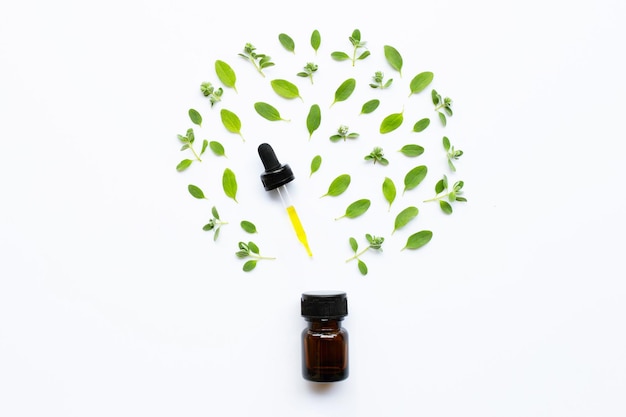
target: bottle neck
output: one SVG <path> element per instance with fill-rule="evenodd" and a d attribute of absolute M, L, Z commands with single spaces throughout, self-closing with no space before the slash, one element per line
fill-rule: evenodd
<path fill-rule="evenodd" d="M 308 328 L 312 330 L 337 330 L 341 328 L 341 321 L 344 319 L 306 319 L 308 324 Z"/>

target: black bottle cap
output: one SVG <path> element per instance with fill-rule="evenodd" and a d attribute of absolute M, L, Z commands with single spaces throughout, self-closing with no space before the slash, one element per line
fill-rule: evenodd
<path fill-rule="evenodd" d="M 313 291 L 303 293 L 301 299 L 301 315 L 307 319 L 343 319 L 348 313 L 347 296 L 345 292 L 337 291 Z"/>
<path fill-rule="evenodd" d="M 258 148 L 258 152 L 265 169 L 265 172 L 260 175 L 260 177 L 266 191 L 275 189 L 292 181 L 295 177 L 289 165 L 281 165 L 277 158 L 273 149 L 268 143 L 262 143 Z"/>

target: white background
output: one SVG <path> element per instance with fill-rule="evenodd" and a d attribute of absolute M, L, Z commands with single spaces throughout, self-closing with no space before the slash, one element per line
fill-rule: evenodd
<path fill-rule="evenodd" d="M 623 267 L 626 202 L 623 195 L 625 65 L 623 52 L 625 5 L 618 1 L 480 1 L 396 2 L 278 2 L 139 1 L 5 3 L 0 8 L 0 191 L 0 416 L 322 416 L 622 416 L 626 414 L 626 289 Z M 351 377 L 328 387 L 307 383 L 300 377 L 300 292 L 314 289 L 342 289 L 348 292 L 351 313 L 344 323 L 351 336 Z M 298 178 L 288 186 L 316 254 L 310 260 L 296 240 L 278 201 L 261 188 L 256 144 L 271 141 L 281 162 L 289 163 Z M 184 156 L 175 135 L 191 127 L 186 110 L 197 107 L 206 119 L 196 136 L 225 144 L 229 159 L 206 154 L 203 162 L 180 174 L 173 168 Z M 426 94 L 407 97 L 410 77 L 426 69 L 435 73 L 432 87 L 453 99 L 455 113 L 444 130 L 435 118 L 425 133 L 410 132 L 416 119 L 435 116 Z M 465 181 L 467 202 L 446 217 L 434 203 L 423 203 L 443 173 Z M 223 101 L 212 109 L 197 88 L 202 80 L 219 84 L 212 67 L 216 58 L 228 61 L 237 73 L 238 94 L 226 88 Z M 382 254 L 371 250 L 362 257 L 371 270 L 364 278 L 350 262 L 349 235 L 365 246 L 364 233 L 386 236 Z M 330 51 L 349 49 L 348 35 L 358 27 L 373 55 L 355 66 L 329 60 Z M 246 274 L 234 254 L 238 240 L 255 240 L 263 254 L 277 257 Z M 278 64 L 263 78 L 236 55 L 249 41 Z M 304 101 L 280 99 L 269 88 L 269 80 L 278 76 L 298 82 Z M 403 173 L 420 162 L 429 165 L 429 176 L 419 188 L 401 195 Z M 239 113 L 246 142 L 222 128 L 217 111 L 223 106 Z M 331 179 L 346 171 L 354 180 L 346 196 L 319 199 Z M 269 101 L 293 121 L 269 123 L 253 112 L 253 101 Z M 440 142 L 444 134 L 464 152 L 455 174 L 448 172 Z M 415 223 L 391 235 L 394 214 L 410 203 L 421 208 Z M 334 220 L 353 199 L 371 197 L 372 209 L 361 218 Z M 238 204 L 224 196 L 219 181 L 224 167 L 233 168 L 239 180 Z M 329 108 L 335 87 L 352 75 L 360 82 L 353 98 Z M 406 120 L 400 130 L 382 136 L 377 131 L 381 118 L 404 107 Z M 407 236 L 420 229 L 433 230 L 434 239 L 419 251 L 400 251 Z M 202 229 L 214 205 L 228 223 L 215 243 Z M 315 101 L 322 107 L 323 124 L 310 141 L 302 120 Z M 405 57 L 402 78 L 386 64 L 381 52 L 384 44 L 394 45 Z M 401 189 L 389 213 L 378 189 L 386 175 Z M 331 143 L 328 139 L 341 122 L 362 135 L 356 142 Z M 395 81 L 389 91 L 374 91 L 365 84 L 379 68 Z M 428 150 L 417 163 L 394 152 L 405 143 L 420 143 Z M 375 144 L 383 147 L 391 162 L 387 168 L 361 161 Z M 310 59 L 320 64 L 315 86 L 293 75 Z M 364 100 L 378 96 L 384 104 L 372 115 L 355 116 Z M 283 50 L 276 37 L 283 31 L 296 40 L 296 55 Z M 321 170 L 308 179 L 308 161 L 318 152 L 325 158 Z M 322 45 L 316 57 L 307 42 L 313 28 L 322 32 Z M 256 222 L 260 233 L 249 237 L 236 224 L 243 218 Z M 195 200 L 186 192 L 189 182 L 203 187 L 209 201 Z"/>

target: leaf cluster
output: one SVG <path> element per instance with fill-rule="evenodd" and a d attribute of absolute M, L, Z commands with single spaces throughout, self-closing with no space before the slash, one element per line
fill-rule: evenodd
<path fill-rule="evenodd" d="M 431 93 L 432 101 L 435 107 L 435 110 L 438 114 L 441 122 L 443 126 L 447 126 L 447 119 L 446 114 L 449 118 L 454 114 L 451 108 L 452 104 L 452 100 L 448 97 L 443 98 L 434 88 Z"/>
<path fill-rule="evenodd" d="M 332 135 L 328 138 L 333 142 L 337 142 L 341 140 L 345 141 L 348 139 L 355 139 L 359 137 L 359 133 L 352 132 L 349 132 L 349 127 L 345 125 L 340 125 L 337 131 L 337 134 Z"/>
<path fill-rule="evenodd" d="M 264 78 L 265 76 L 263 69 L 276 65 L 271 61 L 271 57 L 265 54 L 261 54 L 256 52 L 256 48 L 250 43 L 246 43 L 244 47 L 243 53 L 239 53 L 238 55 L 245 59 L 247 59 Z"/>
<path fill-rule="evenodd" d="M 393 78 L 386 81 L 384 81 L 384 73 L 380 71 L 376 71 L 374 75 L 372 77 L 373 82 L 369 84 L 371 88 L 378 89 L 384 89 L 390 87 L 393 82 Z"/>
<path fill-rule="evenodd" d="M 368 271 L 368 267 L 360 258 L 364 253 L 371 249 L 378 250 L 382 250 L 382 245 L 384 241 L 384 237 L 380 237 L 374 236 L 370 234 L 366 234 L 365 237 L 368 243 L 368 244 L 364 249 L 359 252 L 359 246 L 357 240 L 353 237 L 349 237 L 349 243 L 351 248 L 354 253 L 352 257 L 347 259 L 346 262 L 349 262 L 353 260 L 357 260 L 357 265 L 359 270 L 362 275 L 367 275 Z"/>
<path fill-rule="evenodd" d="M 254 242 L 250 241 L 246 243 L 241 241 L 238 244 L 238 251 L 234 252 L 236 256 L 241 259 L 252 258 L 246 261 L 242 267 L 243 271 L 248 272 L 253 270 L 257 265 L 258 261 L 263 260 L 272 260 L 276 258 L 272 257 L 261 256 L 259 248 Z"/>
<path fill-rule="evenodd" d="M 454 172 L 457 170 L 452 160 L 457 160 L 463 155 L 463 151 L 458 149 L 455 150 L 454 146 L 450 142 L 448 138 L 444 136 L 442 141 L 445 152 L 446 150 L 447 161 L 450 169 Z"/>
<path fill-rule="evenodd" d="M 307 78 L 309 78 L 312 85 L 314 83 L 313 79 L 313 75 L 318 69 L 318 65 L 314 63 L 310 62 L 309 62 L 303 67 L 303 71 L 297 73 L 296 75 L 300 77 Z"/>
<path fill-rule="evenodd" d="M 209 98 L 211 106 L 212 108 L 213 105 L 221 100 L 223 93 L 223 89 L 220 87 L 216 89 L 210 82 L 202 82 L 200 86 L 201 91 L 204 96 Z"/>
<path fill-rule="evenodd" d="M 456 181 L 450 189 L 447 176 L 445 175 L 435 184 L 435 190 L 436 196 L 424 202 L 438 201 L 442 211 L 447 214 L 451 214 L 453 210 L 451 203 L 458 202 L 467 202 L 466 198 L 462 196 L 464 183 L 463 181 Z"/>
<path fill-rule="evenodd" d="M 180 161 L 176 168 L 177 171 L 181 172 L 185 170 L 190 167 L 194 160 L 202 163 L 201 157 L 204 153 L 206 149 L 209 144 L 207 140 L 203 140 L 202 146 L 199 152 L 194 149 L 195 135 L 193 128 L 189 128 L 185 135 L 178 134 L 177 137 L 182 144 L 180 151 L 190 150 L 195 158 L 193 159 L 184 159 Z"/>
<path fill-rule="evenodd" d="M 331 57 L 335 60 L 340 61 L 344 61 L 349 60 L 352 62 L 352 66 L 355 66 L 355 62 L 358 60 L 363 60 L 370 56 L 370 51 L 366 49 L 366 42 L 361 40 L 361 33 L 359 29 L 355 29 L 352 33 L 352 35 L 348 38 L 352 46 L 351 57 L 347 52 L 336 51 L 331 53 Z M 365 51 L 361 50 L 365 49 Z"/>
<path fill-rule="evenodd" d="M 374 164 L 378 163 L 385 166 L 389 164 L 389 161 L 384 157 L 384 153 L 382 148 L 380 147 L 374 147 L 370 154 L 367 155 L 363 158 L 367 161 L 373 161 Z"/>
<path fill-rule="evenodd" d="M 222 226 L 229 223 L 220 220 L 219 214 L 215 206 L 213 206 L 211 211 L 212 217 L 207 224 L 204 225 L 202 229 L 205 231 L 209 231 L 213 230 L 214 232 L 213 240 L 215 241 L 218 239 L 220 232 Z"/>

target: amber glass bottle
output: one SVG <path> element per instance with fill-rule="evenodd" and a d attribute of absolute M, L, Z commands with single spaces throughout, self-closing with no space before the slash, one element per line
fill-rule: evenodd
<path fill-rule="evenodd" d="M 303 292 L 301 299 L 301 314 L 308 323 L 308 327 L 302 331 L 302 369 L 303 377 L 307 380 L 317 382 L 334 382 L 346 379 L 349 373 L 348 360 L 348 332 L 342 327 L 341 322 L 348 313 L 346 292 L 337 291 Z"/>

